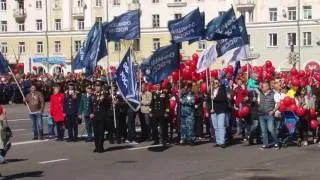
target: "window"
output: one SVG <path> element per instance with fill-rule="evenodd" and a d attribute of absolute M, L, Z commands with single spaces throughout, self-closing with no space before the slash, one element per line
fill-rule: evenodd
<path fill-rule="evenodd" d="M 42 0 L 36 0 L 36 9 L 42 9 Z"/>
<path fill-rule="evenodd" d="M 140 51 L 140 39 L 136 39 L 135 41 L 134 39 L 133 46 L 133 51 Z"/>
<path fill-rule="evenodd" d="M 1 49 L 0 49 L 3 54 L 7 54 L 8 50 L 7 42 L 2 42 L 1 45 Z"/>
<path fill-rule="evenodd" d="M 132 0 L 132 3 L 135 4 L 139 4 L 140 3 L 139 0 Z"/>
<path fill-rule="evenodd" d="M 43 42 L 39 41 L 38 43 L 37 41 L 37 53 L 43 53 Z"/>
<path fill-rule="evenodd" d="M 84 19 L 78 19 L 78 30 L 84 30 Z"/>
<path fill-rule="evenodd" d="M 269 21 L 277 21 L 277 8 L 269 8 Z"/>
<path fill-rule="evenodd" d="M 43 27 L 42 29 L 42 21 L 43 20 L 39 19 L 37 20 L 36 21 L 36 25 L 37 31 L 42 31 Z"/>
<path fill-rule="evenodd" d="M 95 0 L 95 6 L 97 7 L 101 7 L 102 5 L 102 0 Z"/>
<path fill-rule="evenodd" d="M 160 48 L 160 39 L 158 38 L 153 38 L 153 51 L 155 51 Z"/>
<path fill-rule="evenodd" d="M 269 46 L 272 47 L 276 47 L 277 45 L 277 34 L 275 33 L 270 33 L 269 36 Z"/>
<path fill-rule="evenodd" d="M 18 49 L 19 54 L 25 53 L 25 42 L 19 42 Z"/>
<path fill-rule="evenodd" d="M 102 17 L 96 17 L 96 22 L 101 23 L 102 23 Z"/>
<path fill-rule="evenodd" d="M 61 31 L 61 19 L 55 19 L 55 30 L 57 31 Z"/>
<path fill-rule="evenodd" d="M 2 11 L 6 11 L 7 9 L 7 5 L 6 0 L 1 0 L 0 3 L 0 10 Z"/>
<path fill-rule="evenodd" d="M 182 2 L 182 0 L 174 0 L 174 2 Z"/>
<path fill-rule="evenodd" d="M 118 40 L 117 42 L 114 42 L 114 51 L 118 52 L 121 51 L 121 44 Z"/>
<path fill-rule="evenodd" d="M 312 19 L 312 6 L 303 6 L 304 18 L 305 19 Z"/>
<path fill-rule="evenodd" d="M 288 7 L 288 20 L 296 20 L 296 15 L 297 15 L 296 11 L 296 7 Z"/>
<path fill-rule="evenodd" d="M 113 5 L 116 6 L 120 6 L 120 0 L 113 0 Z"/>
<path fill-rule="evenodd" d="M 58 9 L 61 8 L 61 0 L 55 0 L 54 7 L 54 8 Z"/>
<path fill-rule="evenodd" d="M 79 8 L 83 7 L 83 0 L 77 0 L 77 7 L 81 7 Z"/>
<path fill-rule="evenodd" d="M 159 0 L 152 0 L 152 3 L 159 3 Z"/>
<path fill-rule="evenodd" d="M 249 22 L 253 22 L 253 18 L 254 20 L 253 15 L 253 11 L 249 11 Z"/>
<path fill-rule="evenodd" d="M 178 19 L 182 18 L 182 14 L 180 13 L 176 13 L 178 14 L 174 14 L 174 19 Z"/>
<path fill-rule="evenodd" d="M 221 16 L 227 12 L 224 11 L 220 11 L 219 10 L 218 15 Z M 241 12 L 241 14 L 242 14 L 242 13 Z"/>
<path fill-rule="evenodd" d="M 202 40 L 201 39 L 198 43 L 198 49 L 202 50 L 206 49 L 206 41 Z"/>
<path fill-rule="evenodd" d="M 303 32 L 303 45 L 306 46 L 311 46 L 312 44 L 312 36 L 311 32 Z"/>
<path fill-rule="evenodd" d="M 21 32 L 25 31 L 25 27 L 24 23 L 19 23 L 18 26 L 19 31 Z"/>
<path fill-rule="evenodd" d="M 288 46 L 295 45 L 296 45 L 296 33 L 288 33 Z"/>
<path fill-rule="evenodd" d="M 77 52 L 78 52 L 82 46 L 82 44 L 80 40 L 76 40 L 75 43 L 75 49 L 74 47 L 76 53 Z"/>
<path fill-rule="evenodd" d="M 7 21 L 1 21 L 1 32 L 7 32 Z"/>
<path fill-rule="evenodd" d="M 55 46 L 54 44 L 55 51 L 53 52 L 57 53 L 60 53 L 61 51 L 61 42 L 60 41 L 56 41 L 54 42 Z"/>
<path fill-rule="evenodd" d="M 159 14 L 154 14 L 153 16 L 152 14 L 152 19 L 153 23 L 152 27 L 155 28 L 159 27 L 160 25 L 160 19 Z"/>
<path fill-rule="evenodd" d="M 251 43 L 251 35 L 249 34 L 247 36 L 248 38 L 248 42 L 250 46 Z"/>

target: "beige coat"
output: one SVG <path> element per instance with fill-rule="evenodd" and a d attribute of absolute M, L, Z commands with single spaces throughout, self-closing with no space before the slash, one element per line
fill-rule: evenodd
<path fill-rule="evenodd" d="M 147 91 L 142 94 L 141 107 L 141 113 L 144 113 L 145 114 L 150 112 L 150 106 L 152 98 L 152 93 L 148 91 Z"/>

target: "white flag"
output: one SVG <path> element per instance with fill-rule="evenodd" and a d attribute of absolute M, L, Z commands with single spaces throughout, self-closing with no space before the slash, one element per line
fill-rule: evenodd
<path fill-rule="evenodd" d="M 219 58 L 223 59 L 223 67 L 225 67 L 230 64 L 234 62 L 243 60 L 248 58 L 249 50 L 249 45 L 245 45 L 237 48 L 235 48 L 227 52 L 221 57 Z"/>
<path fill-rule="evenodd" d="M 216 46 L 214 45 L 213 45 L 209 48 L 208 48 L 201 54 L 197 64 L 197 73 L 200 73 L 204 71 L 208 68 L 213 64 L 214 64 L 217 59 L 218 54 L 217 56 Z"/>

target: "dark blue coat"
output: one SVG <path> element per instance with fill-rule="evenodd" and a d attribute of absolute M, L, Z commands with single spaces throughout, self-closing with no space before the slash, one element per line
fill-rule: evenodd
<path fill-rule="evenodd" d="M 64 114 L 69 115 L 77 115 L 78 111 L 79 99 L 79 93 L 77 92 L 75 92 L 75 97 L 71 95 L 70 96 L 67 90 L 64 95 Z"/>

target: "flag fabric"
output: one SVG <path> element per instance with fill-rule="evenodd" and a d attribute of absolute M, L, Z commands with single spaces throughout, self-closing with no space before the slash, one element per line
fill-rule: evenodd
<path fill-rule="evenodd" d="M 2 53 L 0 51 L 0 73 L 5 73 L 3 74 L 8 73 L 9 69 L 8 70 L 8 65 Z"/>
<path fill-rule="evenodd" d="M 215 40 L 219 40 L 229 38 L 240 37 L 241 35 L 240 30 L 237 24 L 237 20 L 233 7 L 227 11 L 227 12 L 222 15 L 217 17 L 212 20 L 207 24 L 207 28 L 205 32 L 205 38 L 210 41 Z"/>
<path fill-rule="evenodd" d="M 129 48 L 118 68 L 116 71 L 116 83 L 123 98 L 131 109 L 135 111 L 137 111 L 138 110 L 140 105 L 139 92 L 136 79 L 136 71 L 133 64 L 132 59 L 131 48 Z"/>
<path fill-rule="evenodd" d="M 114 18 L 113 21 L 104 23 L 103 26 L 104 32 L 106 37 L 108 41 L 118 41 L 121 39 L 130 40 L 139 39 L 140 37 L 140 14 L 139 10 L 133 10 L 135 11 L 130 11 L 119 16 Z"/>
<path fill-rule="evenodd" d="M 170 75 L 179 68 L 180 63 L 179 56 L 179 45 L 177 44 L 173 44 L 168 46 L 162 47 L 159 49 L 152 55 L 141 64 L 141 69 L 143 74 L 146 78 L 149 83 L 155 84 L 159 84 L 159 83 Z"/>
<path fill-rule="evenodd" d="M 199 10 L 199 8 L 197 8 L 183 17 L 179 19 L 172 20 L 168 22 L 168 28 L 171 34 L 172 38 L 172 43 L 176 43 L 174 44 L 180 43 L 186 41 L 192 41 L 201 39 L 204 33 L 204 16 L 202 16 Z"/>
<path fill-rule="evenodd" d="M 204 71 L 210 67 L 211 65 L 215 63 L 217 59 L 217 54 L 216 47 L 217 46 L 213 45 L 211 47 L 206 49 L 200 56 L 197 65 L 197 73 L 200 73 Z"/>
<path fill-rule="evenodd" d="M 197 39 L 191 40 L 190 40 L 188 44 L 191 45 L 191 44 L 200 40 L 203 40 L 204 38 L 204 30 L 203 28 L 203 33 L 201 37 Z M 205 13 L 203 12 L 202 11 L 201 16 L 202 26 L 205 27 Z"/>
<path fill-rule="evenodd" d="M 241 33 L 241 37 L 237 37 L 228 39 L 217 40 L 217 49 L 218 57 L 224 56 L 223 57 L 223 59 L 227 60 L 227 64 L 230 62 L 239 61 L 245 59 L 247 59 L 249 48 L 249 43 L 248 36 L 245 24 L 244 18 L 245 17 L 241 16 L 237 19 L 237 23 L 239 27 Z"/>
<path fill-rule="evenodd" d="M 241 68 L 241 62 L 240 61 L 236 61 L 235 68 L 233 74 L 233 79 L 236 79 L 237 75 L 238 75 L 239 71 Z"/>
<path fill-rule="evenodd" d="M 87 42 L 88 40 L 89 45 L 86 44 L 87 47 L 85 47 L 83 55 L 83 60 L 85 67 L 85 74 L 86 78 L 90 78 L 92 75 L 94 71 L 98 61 L 106 55 L 107 55 L 107 50 L 104 33 L 102 31 L 102 25 L 99 23 L 95 23 L 94 28 L 93 26 L 94 30 L 92 36 L 88 37 Z"/>

